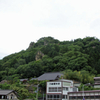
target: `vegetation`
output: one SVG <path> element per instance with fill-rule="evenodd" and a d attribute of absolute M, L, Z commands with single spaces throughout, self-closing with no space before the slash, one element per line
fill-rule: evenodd
<path fill-rule="evenodd" d="M 89 73 L 89 72 L 84 70 L 78 71 L 66 70 L 62 73 L 64 73 L 64 79 L 68 79 L 73 80 L 80 82 L 84 84 L 89 83 L 93 84 L 94 80 L 94 75 Z"/>
<path fill-rule="evenodd" d="M 73 71 L 78 71 L 85 70 L 92 74 L 97 75 L 99 75 L 100 73 L 100 51 L 100 40 L 94 37 L 87 37 L 83 39 L 80 39 L 80 38 L 73 41 L 65 41 L 61 42 L 51 37 L 43 37 L 45 38 L 41 38 L 35 43 L 31 42 L 29 48 L 26 50 L 22 50 L 21 52 L 13 54 L 10 55 L 5 57 L 1 60 L 0 61 L 0 80 L 7 79 L 9 78 L 7 77 L 28 78 L 36 76 L 37 77 L 45 72 L 63 71 L 69 69 Z M 36 60 L 36 55 L 38 55 L 39 60 Z M 37 53 L 40 51 L 40 54 Z"/>
<path fill-rule="evenodd" d="M 74 71 L 76 70 L 79 71 L 83 69 L 84 70 L 88 71 L 93 74 L 97 75 L 100 74 L 100 66 L 99 68 L 100 62 L 100 40 L 93 37 L 87 37 L 83 39 L 77 39 L 73 41 L 65 41 L 61 42 L 51 37 L 45 37 L 38 40 L 37 43 L 30 44 L 29 48 L 18 53 L 13 54 L 3 58 L 4 59 L 0 60 L 0 80 L 7 78 L 9 77 L 7 76 L 12 76 L 14 75 L 20 78 L 28 78 L 36 76 L 36 77 L 44 73 L 44 72 L 61 71 L 65 70 L 66 69 L 70 69 Z M 39 50 L 40 51 L 45 55 L 43 56 L 40 55 L 39 54 L 40 58 L 37 62 L 36 60 L 36 56 Z"/>
<path fill-rule="evenodd" d="M 0 81 L 5 79 L 6 80 L 10 80 L 11 83 L 9 84 L 13 84 L 17 83 L 16 79 L 37 77 L 46 72 L 53 72 L 60 71 L 64 71 L 65 76 L 64 77 L 68 79 L 74 79 L 83 83 L 88 83 L 86 82 L 93 83 L 93 77 L 96 76 L 100 76 L 100 40 L 94 37 L 88 37 L 81 39 L 81 38 L 73 40 L 74 41 L 60 41 L 51 37 L 42 37 L 44 38 L 40 38 L 36 43 L 32 42 L 31 42 L 29 47 L 25 50 L 23 50 L 19 52 L 5 57 L 1 60 L 0 61 Z M 18 91 L 26 91 L 24 92 L 28 94 L 27 91 L 22 88 L 23 89 Z M 41 82 L 41 86 L 44 88 L 45 88 L 42 83 Z M 15 84 L 14 88 L 17 89 Z M 11 86 L 10 87 L 11 89 Z"/>
<path fill-rule="evenodd" d="M 42 87 L 38 90 L 38 97 L 42 97 L 44 96 L 40 93 L 43 91 L 45 92 L 46 88 L 46 82 L 48 81 L 42 81 L 40 82 L 36 80 L 30 80 L 26 82 L 21 82 L 17 79 L 16 83 L 15 80 L 8 80 L 7 83 L 1 84 L 0 85 L 0 89 L 7 90 L 8 89 L 13 90 L 17 92 L 17 97 L 18 95 L 19 100 L 28 99 L 34 99 L 35 100 L 36 99 L 37 91 L 37 87 L 35 87 L 35 85 L 38 85 L 38 87 Z"/>

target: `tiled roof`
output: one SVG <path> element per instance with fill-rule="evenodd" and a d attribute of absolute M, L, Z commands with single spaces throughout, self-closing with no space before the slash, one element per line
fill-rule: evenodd
<path fill-rule="evenodd" d="M 100 77 L 94 77 L 94 79 L 100 79 Z"/>
<path fill-rule="evenodd" d="M 39 78 L 31 78 L 31 80 L 37 80 Z"/>
<path fill-rule="evenodd" d="M 0 90 L 0 95 L 6 95 L 14 91 L 12 90 Z"/>
<path fill-rule="evenodd" d="M 42 75 L 38 77 L 39 82 L 40 81 L 45 80 L 55 80 L 61 77 L 63 74 L 59 72 L 51 72 L 49 73 L 45 73 Z"/>

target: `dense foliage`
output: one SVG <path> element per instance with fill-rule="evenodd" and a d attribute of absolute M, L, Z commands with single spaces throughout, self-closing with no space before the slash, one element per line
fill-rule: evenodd
<path fill-rule="evenodd" d="M 69 69 L 73 71 L 79 71 L 83 70 L 87 71 L 91 74 L 94 74 L 95 76 L 100 74 L 100 40 L 94 37 L 88 37 L 81 39 L 80 38 L 72 41 L 64 41 L 62 42 L 51 37 L 42 37 L 44 38 L 40 38 L 36 43 L 32 42 L 31 42 L 29 47 L 27 50 L 23 50 L 19 52 L 5 57 L 1 60 L 0 61 L 0 80 L 12 78 L 18 77 L 16 78 L 26 78 L 37 77 L 45 72 L 63 71 Z M 38 59 L 37 61 L 36 59 L 36 55 L 38 55 Z M 42 54 L 38 54 L 39 50 Z"/>
<path fill-rule="evenodd" d="M 37 91 L 36 93 L 37 89 L 37 87 L 33 86 L 39 84 L 39 87 L 43 88 L 41 90 L 45 88 L 46 86 L 46 81 L 43 81 L 39 82 L 36 80 L 32 80 L 28 81 L 25 83 L 19 81 L 19 79 L 16 79 L 16 83 L 14 79 L 10 80 L 12 79 L 9 80 L 5 83 L 4 84 L 0 84 L 0 89 L 7 90 L 7 89 L 12 90 L 14 90 L 16 93 L 19 100 L 30 99 L 30 98 L 36 100 Z M 39 90 L 38 92 L 38 97 L 43 97 L 43 94 L 42 96 Z M 31 93 L 30 91 L 31 89 Z"/>
<path fill-rule="evenodd" d="M 94 82 L 94 75 L 89 73 L 89 72 L 84 70 L 78 71 L 73 71 L 68 69 L 63 72 L 64 73 L 64 77 L 63 75 L 64 79 L 70 79 L 71 80 L 80 82 L 84 84 L 89 83 L 93 84 Z"/>

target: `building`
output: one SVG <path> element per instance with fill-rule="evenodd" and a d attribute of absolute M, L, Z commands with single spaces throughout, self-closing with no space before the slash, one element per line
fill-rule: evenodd
<path fill-rule="evenodd" d="M 64 75 L 63 74 L 59 72 L 47 72 L 49 73 L 45 73 L 40 76 L 36 79 L 38 79 L 38 81 L 49 80 L 49 81 L 58 80 L 60 78 L 62 78 L 60 77 Z"/>
<path fill-rule="evenodd" d="M 94 88 L 100 88 L 100 77 L 94 77 Z"/>
<path fill-rule="evenodd" d="M 0 100 L 18 100 L 17 96 L 14 90 L 0 90 Z"/>
<path fill-rule="evenodd" d="M 81 85 L 81 82 L 74 80 L 73 79 L 73 83 L 74 87 L 78 87 L 77 88 Z"/>
<path fill-rule="evenodd" d="M 27 79 L 20 79 L 20 82 L 27 82 L 29 80 Z"/>
<path fill-rule="evenodd" d="M 73 86 L 73 81 L 69 80 L 61 79 L 62 80 L 51 81 L 47 82 L 46 91 L 46 100 L 69 100 L 67 98 L 68 92 L 78 91 L 78 89 L 74 87 Z"/>
<path fill-rule="evenodd" d="M 68 92 L 68 98 L 66 99 L 70 100 L 100 100 L 100 90 L 91 90 L 89 91 L 84 91 L 72 92 Z M 84 98 L 85 99 L 83 99 L 83 98 Z"/>

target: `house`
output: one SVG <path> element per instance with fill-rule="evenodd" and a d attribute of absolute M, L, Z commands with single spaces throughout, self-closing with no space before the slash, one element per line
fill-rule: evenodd
<path fill-rule="evenodd" d="M 51 81 L 47 82 L 46 89 L 46 100 L 67 100 L 68 91 L 69 92 L 78 91 L 78 88 L 74 87 L 73 86 L 73 81 L 71 80 L 60 79 L 60 80 Z"/>
<path fill-rule="evenodd" d="M 94 77 L 94 88 L 100 88 L 100 77 Z"/>
<path fill-rule="evenodd" d="M 17 96 L 14 90 L 0 90 L 0 100 L 18 100 Z"/>
<path fill-rule="evenodd" d="M 67 100 L 96 100 L 100 100 L 100 90 L 91 90 L 89 91 L 84 91 L 72 92 L 68 92 L 68 96 Z M 83 98 L 84 98 L 85 99 L 83 99 Z"/>
<path fill-rule="evenodd" d="M 60 77 L 64 75 L 63 74 L 59 72 L 48 72 L 50 73 L 45 73 L 42 75 L 38 77 L 38 81 L 49 80 L 49 81 L 58 80 L 60 78 L 62 78 Z"/>
<path fill-rule="evenodd" d="M 25 83 L 27 83 L 28 79 L 20 79 L 20 82 Z"/>

